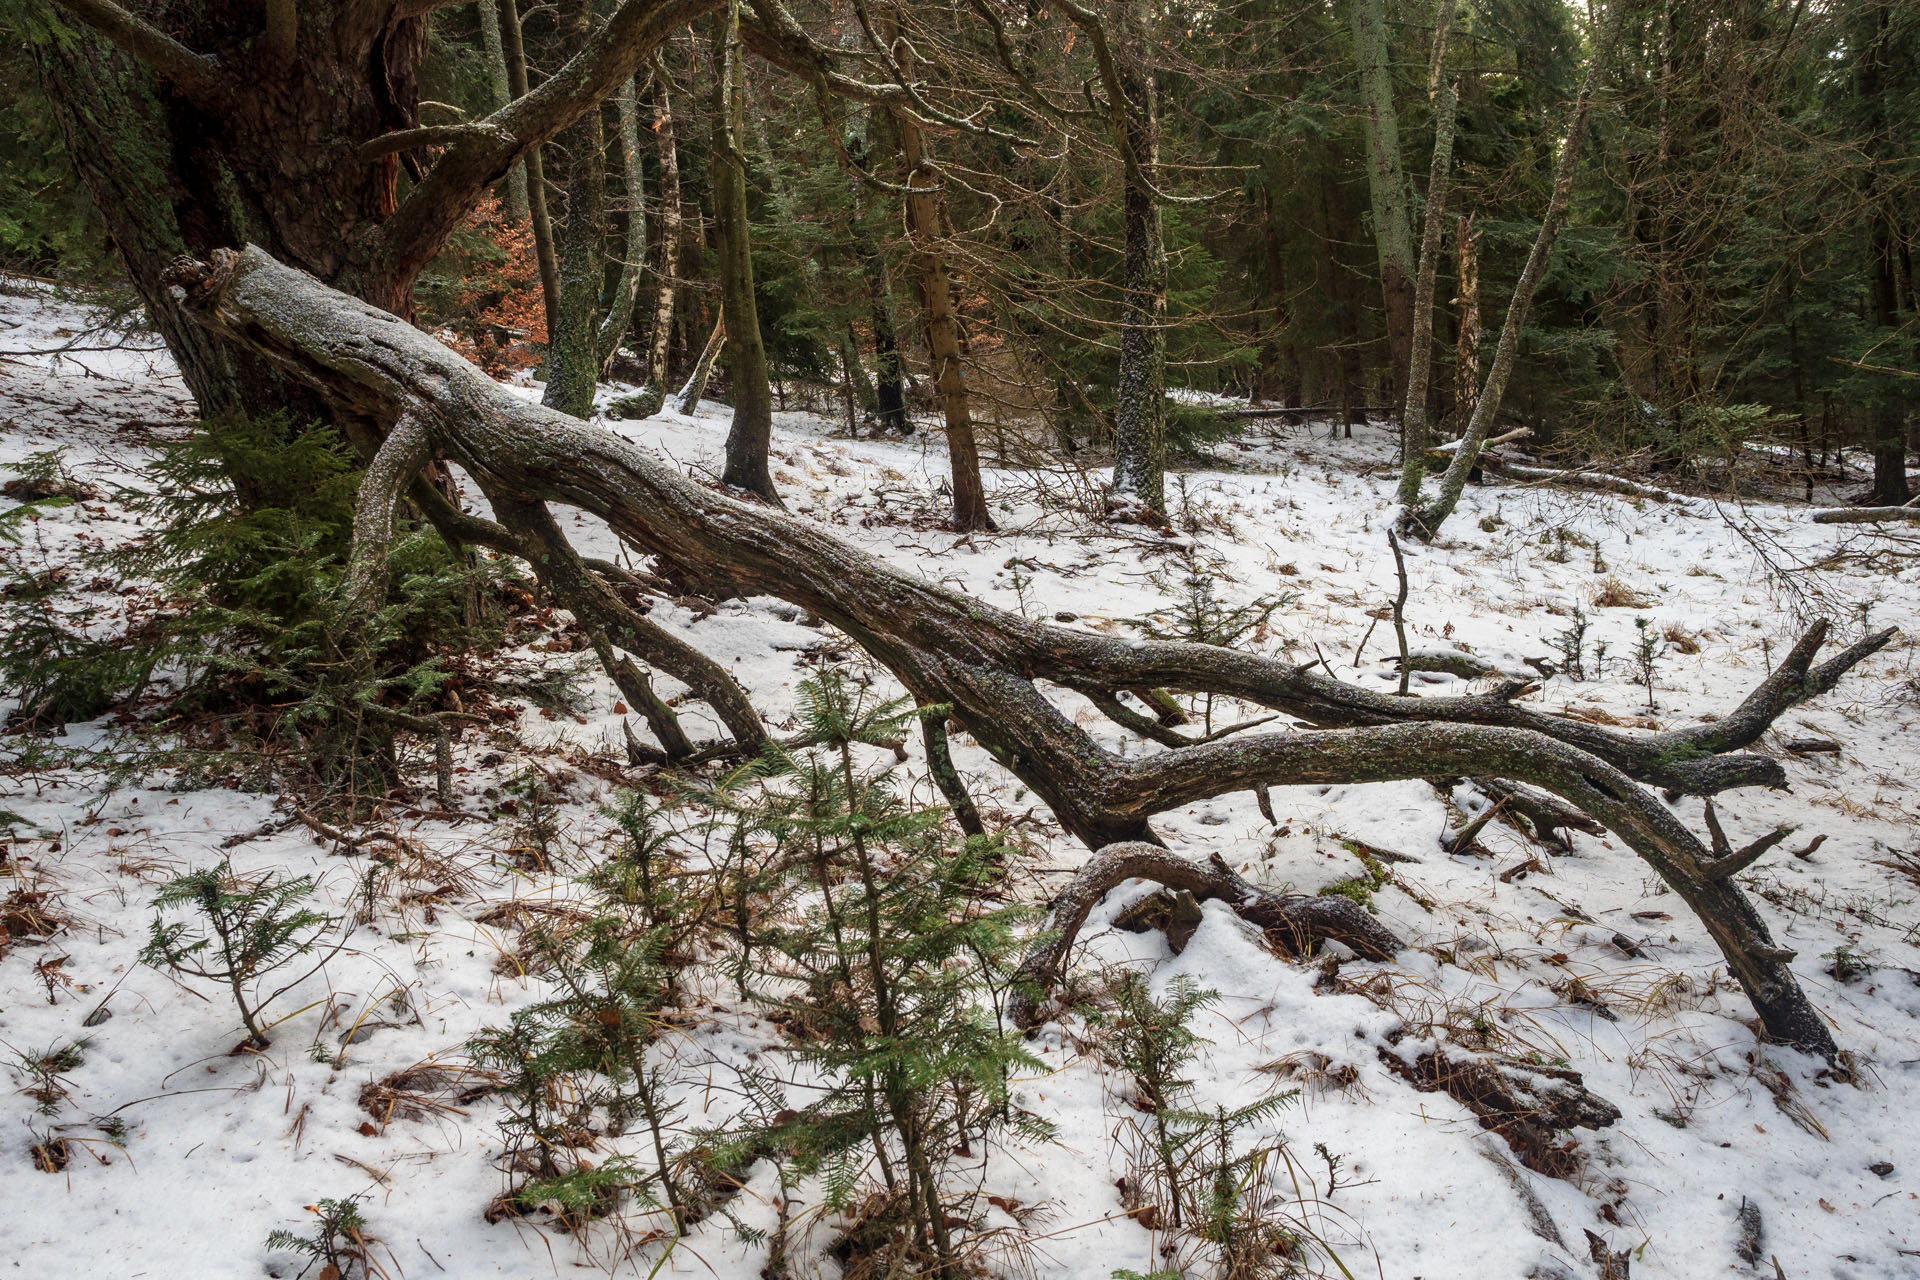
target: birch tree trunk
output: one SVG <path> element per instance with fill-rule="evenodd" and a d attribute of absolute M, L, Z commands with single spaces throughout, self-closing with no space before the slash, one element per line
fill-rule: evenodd
<path fill-rule="evenodd" d="M 654 67 L 654 130 L 661 173 L 660 221 L 661 239 L 658 279 L 647 361 L 646 417 L 658 411 L 666 400 L 672 332 L 678 285 L 677 277 L 683 222 L 680 179 L 671 96 L 672 81 L 663 57 L 656 56 Z"/>

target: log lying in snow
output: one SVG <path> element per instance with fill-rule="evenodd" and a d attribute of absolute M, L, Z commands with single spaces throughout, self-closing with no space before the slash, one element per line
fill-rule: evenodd
<path fill-rule="evenodd" d="M 1520 703 L 1523 681 L 1464 697 L 1400 698 L 1348 684 L 1315 669 L 1209 645 L 1127 640 L 1027 620 L 894 567 L 843 542 L 820 525 L 719 493 L 611 432 L 519 399 L 414 327 L 251 249 L 178 264 L 168 277 L 187 313 L 271 358 L 321 389 L 344 421 L 377 439 L 409 412 L 426 428 L 435 455 L 459 462 L 490 496 L 538 507 L 557 501 L 597 515 L 630 544 L 748 592 L 770 594 L 809 610 L 850 635 L 924 704 L 945 704 L 997 760 L 1041 796 L 1069 832 L 1092 847 L 1152 838 L 1150 818 L 1200 799 L 1277 786 L 1486 774 L 1537 785 L 1610 828 L 1699 914 L 1772 1035 L 1829 1057 L 1838 1050 L 1759 916 L 1735 884 L 1706 874 L 1716 855 L 1638 782 L 1695 794 L 1785 781 L 1779 762 L 1744 752 L 1785 710 L 1829 689 L 1851 666 L 1889 642 L 1890 628 L 1815 666 L 1828 629 L 1816 623 L 1737 709 L 1720 719 L 1658 734 L 1633 734 L 1559 718 Z M 1128 758 L 1103 747 L 1043 692 L 1041 680 L 1092 696 L 1144 688 L 1235 697 L 1328 731 L 1250 734 Z"/>
<path fill-rule="evenodd" d="M 1335 896 L 1278 895 L 1258 888 L 1231 871 L 1216 854 L 1204 863 L 1184 858 L 1156 845 L 1128 841 L 1100 849 L 1055 901 L 1042 935 L 1047 939 L 1025 958 L 1016 976 L 1008 1018 L 1024 1030 L 1042 1021 L 1047 997 L 1060 978 L 1062 964 L 1092 908 L 1111 891 L 1130 879 L 1152 880 L 1170 889 L 1187 891 L 1198 899 L 1227 901 L 1241 918 L 1259 927 L 1295 954 L 1304 954 L 1316 940 L 1329 939 L 1342 943 L 1366 959 L 1389 959 L 1406 944 L 1351 899 Z"/>
<path fill-rule="evenodd" d="M 1599 1129 L 1616 1123 L 1623 1114 L 1616 1105 L 1586 1090 L 1581 1074 L 1570 1069 L 1537 1064 L 1500 1054 L 1473 1054 L 1442 1047 L 1408 1059 L 1383 1048 L 1380 1061 L 1422 1091 L 1445 1092 L 1477 1116 L 1482 1127 L 1504 1139 L 1524 1166 L 1551 1177 L 1570 1178 L 1579 1166 L 1558 1135 L 1571 1128 Z"/>
<path fill-rule="evenodd" d="M 1691 506 L 1701 504 L 1701 499 L 1647 485 L 1608 473 L 1584 470 L 1562 470 L 1536 467 L 1515 463 L 1494 455 L 1482 454 L 1481 466 L 1508 479 L 1552 484 L 1642 498 L 1660 502 Z"/>
<path fill-rule="evenodd" d="M 1811 517 L 1812 522 L 1826 524 L 1906 522 L 1920 523 L 1920 505 L 1820 509 L 1812 512 Z"/>

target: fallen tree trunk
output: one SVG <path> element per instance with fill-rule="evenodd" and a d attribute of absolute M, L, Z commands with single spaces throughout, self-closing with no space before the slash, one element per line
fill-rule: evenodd
<path fill-rule="evenodd" d="M 1639 782 L 1697 794 L 1785 779 L 1777 761 L 1736 752 L 1756 740 L 1782 711 L 1830 688 L 1848 668 L 1889 642 L 1890 628 L 1815 666 L 1827 627 L 1816 623 L 1742 704 L 1723 719 L 1665 733 L 1634 735 L 1551 716 L 1516 702 L 1529 686 L 1516 681 L 1484 694 L 1430 699 L 1388 697 L 1293 664 L 1209 645 L 1123 640 L 1028 620 L 885 564 L 808 521 L 731 499 L 606 430 L 524 402 L 412 326 L 250 249 L 177 265 L 169 279 L 192 316 L 275 360 L 321 389 L 343 412 L 383 429 L 410 411 L 428 432 L 435 454 L 458 461 L 488 493 L 528 503 L 562 502 L 597 515 L 630 544 L 719 579 L 744 593 L 770 594 L 809 609 L 854 638 L 922 703 L 946 703 L 978 741 L 1050 806 L 1066 830 L 1092 847 L 1153 838 L 1149 818 L 1199 799 L 1270 786 L 1488 774 L 1534 784 L 1611 828 L 1698 912 L 1773 1036 L 1830 1056 L 1836 1047 L 1752 906 L 1730 880 L 1707 874 L 1715 855 Z M 1104 748 L 1040 690 L 1039 679 L 1092 696 L 1143 687 L 1234 696 L 1330 732 L 1250 734 L 1127 758 Z"/>
<path fill-rule="evenodd" d="M 1157 845 L 1129 841 L 1102 847 L 1055 900 L 1042 935 L 1045 941 L 1027 955 L 1016 975 L 1008 1020 L 1025 1031 L 1043 1020 L 1047 996 L 1060 978 L 1063 965 L 1091 909 L 1115 888 L 1130 879 L 1149 879 L 1168 888 L 1187 891 L 1199 900 L 1216 899 L 1229 903 L 1240 917 L 1263 929 L 1295 954 L 1304 954 L 1313 940 L 1338 940 L 1366 959 L 1389 959 L 1406 944 L 1349 898 L 1333 896 L 1279 895 L 1258 888 L 1231 871 L 1217 855 L 1204 863 L 1183 858 Z"/>
<path fill-rule="evenodd" d="M 1510 462 L 1496 455 L 1482 453 L 1480 460 L 1483 467 L 1509 479 L 1551 484 L 1649 499 L 1654 501 L 1686 505 L 1702 503 L 1701 499 L 1647 485 L 1608 473 L 1586 470 L 1566 470 L 1536 467 Z"/>
<path fill-rule="evenodd" d="M 1814 511 L 1811 516 L 1812 522 L 1826 524 L 1906 522 L 1920 523 L 1920 506 L 1906 505 L 1823 509 Z"/>

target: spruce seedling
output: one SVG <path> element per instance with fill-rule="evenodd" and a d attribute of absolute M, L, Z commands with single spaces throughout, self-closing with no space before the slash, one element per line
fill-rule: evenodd
<path fill-rule="evenodd" d="M 1013 1068 L 1044 1069 L 993 1014 L 994 982 L 1004 982 L 1019 960 L 1018 911 L 995 905 L 986 890 L 1001 876 L 1006 849 L 985 836 L 956 840 L 943 811 L 910 807 L 892 787 L 890 761 L 873 770 L 862 765 L 859 747 L 897 741 L 917 712 L 905 701 L 879 702 L 835 672 L 800 685 L 804 740 L 820 745 L 804 753 L 776 747 L 763 762 L 762 802 L 740 801 L 740 819 L 776 840 L 785 874 L 806 892 L 799 916 L 762 924 L 759 943 L 776 983 L 757 993 L 796 1032 L 784 1051 L 821 1090 L 799 1108 L 769 1097 L 762 1130 L 734 1138 L 741 1151 L 772 1142 L 788 1150 L 796 1176 L 820 1175 L 829 1207 L 868 1205 L 859 1237 L 878 1272 L 956 1277 L 966 1272 L 964 1226 L 973 1216 L 945 1188 L 944 1166 L 997 1128 L 1026 1124 L 1007 1096 Z M 869 1198 L 876 1171 L 883 1195 Z"/>
<path fill-rule="evenodd" d="M 1586 638 L 1590 623 L 1583 609 L 1575 605 L 1572 616 L 1572 625 L 1552 638 L 1552 642 L 1559 651 L 1562 659 L 1561 672 L 1577 682 L 1584 682 L 1588 677 L 1586 662 Z"/>
<path fill-rule="evenodd" d="M 150 938 L 140 957 L 144 963 L 186 977 L 227 984 L 248 1034 L 247 1046 L 262 1050 L 271 1043 L 259 1019 L 265 1007 L 324 965 L 345 945 L 345 936 L 297 977 L 263 996 L 257 988 L 261 978 L 315 952 L 319 938 L 340 920 L 296 905 L 311 894 L 315 881 L 306 876 L 286 880 L 272 873 L 250 880 L 234 876 L 225 860 L 212 867 L 192 871 L 167 884 L 152 902 L 158 913 L 187 906 L 197 911 L 197 920 L 167 922 L 159 913 L 152 922 Z"/>
<path fill-rule="evenodd" d="M 1635 679 L 1645 688 L 1647 695 L 1647 706 L 1650 711 L 1657 709 L 1654 697 L 1654 684 L 1659 660 L 1666 654 L 1667 647 L 1661 635 L 1652 627 L 1650 618 L 1636 617 L 1635 622 L 1637 632 L 1633 656 Z"/>
<path fill-rule="evenodd" d="M 270 1249 L 303 1254 L 322 1265 L 321 1280 L 350 1280 L 354 1277 L 385 1276 L 386 1271 L 371 1259 L 372 1247 L 381 1242 L 366 1233 L 366 1223 L 359 1209 L 360 1195 L 341 1200 L 323 1199 L 311 1208 L 318 1216 L 313 1235 L 306 1238 L 284 1229 L 276 1229 L 267 1236 L 266 1245 Z"/>

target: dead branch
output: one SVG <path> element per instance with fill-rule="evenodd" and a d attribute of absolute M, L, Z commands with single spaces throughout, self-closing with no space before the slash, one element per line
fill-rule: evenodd
<path fill-rule="evenodd" d="M 1238 915 L 1266 931 L 1295 954 L 1303 954 L 1320 938 L 1339 941 L 1367 959 L 1388 959 L 1405 944 L 1350 899 L 1334 896 L 1277 895 L 1256 887 L 1231 871 L 1216 855 L 1203 863 L 1184 858 L 1158 846 L 1130 841 L 1101 848 L 1055 900 L 1042 935 L 1047 940 L 1030 952 L 1017 972 L 1009 1019 L 1024 1030 L 1044 1020 L 1046 999 L 1061 976 L 1061 968 L 1092 908 L 1115 888 L 1130 879 L 1147 879 L 1202 900 L 1215 899 L 1229 903 Z"/>

